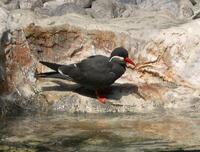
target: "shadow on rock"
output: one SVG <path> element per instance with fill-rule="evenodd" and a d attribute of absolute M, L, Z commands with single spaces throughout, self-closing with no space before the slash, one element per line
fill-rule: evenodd
<path fill-rule="evenodd" d="M 111 99 L 118 100 L 122 98 L 123 96 L 127 96 L 131 94 L 135 95 L 139 98 L 143 98 L 144 100 L 144 97 L 140 94 L 138 90 L 138 86 L 133 84 L 127 83 L 122 84 L 116 83 L 114 84 L 102 92 L 106 97 L 107 99 Z M 48 87 L 42 87 L 42 90 L 45 91 L 69 91 L 77 93 L 81 95 L 93 98 L 96 98 L 96 95 L 94 91 L 93 90 L 89 90 L 83 87 L 78 84 L 69 84 L 59 81 L 51 81 L 58 85 L 54 86 Z"/>

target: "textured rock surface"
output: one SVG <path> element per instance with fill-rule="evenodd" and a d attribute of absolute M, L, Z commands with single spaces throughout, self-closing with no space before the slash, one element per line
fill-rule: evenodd
<path fill-rule="evenodd" d="M 178 1 L 170 0 L 145 0 L 147 1 L 143 1 L 139 6 L 140 7 L 149 10 L 161 11 L 165 11 L 173 16 L 178 17 L 184 18 L 185 17 L 189 17 L 193 15 L 192 5 L 191 1 L 187 0 L 176 0 Z"/>
<path fill-rule="evenodd" d="M 75 0 L 75 4 L 80 6 L 84 8 L 88 8 L 91 7 L 92 3 L 93 0 Z"/>
<path fill-rule="evenodd" d="M 0 63 L 1 71 L 1 83 L 0 90 L 3 95 L 15 92 L 24 99 L 36 99 L 43 104 L 45 108 L 49 107 L 60 111 L 79 112 L 89 112 L 93 113 L 102 112 L 134 112 L 138 111 L 142 112 L 155 109 L 190 109 L 195 110 L 199 109 L 200 104 L 200 54 L 199 50 L 200 32 L 199 28 L 200 20 L 196 20 L 186 19 L 180 15 L 180 9 L 183 5 L 193 6 L 190 1 L 169 1 L 170 7 L 165 3 L 159 2 L 152 10 L 148 9 L 149 3 L 156 2 L 147 0 L 142 2 L 137 1 L 139 6 L 127 3 L 123 5 L 125 9 L 119 9 L 118 13 L 117 18 L 107 20 L 103 18 L 94 19 L 89 16 L 62 13 L 61 16 L 45 17 L 28 10 L 14 10 L 9 13 L 3 9 L 4 15 L 1 22 L 3 25 L 2 33 L 7 29 L 2 40 L 1 59 Z M 94 93 L 80 88 L 68 81 L 59 81 L 56 79 L 36 79 L 34 76 L 36 72 L 45 72 L 50 70 L 42 65 L 37 61 L 42 60 L 67 64 L 76 62 L 88 56 L 95 54 L 101 54 L 109 56 L 113 48 L 122 46 L 128 49 L 131 57 L 139 64 L 135 70 L 129 68 L 122 78 L 118 80 L 107 95 L 109 101 L 108 104 L 103 105 L 97 102 Z M 170 13 L 166 13 L 165 9 L 157 11 L 156 8 L 161 6 L 169 8 L 175 3 L 179 4 L 175 10 L 180 17 L 176 18 Z M 105 1 L 107 7 L 111 7 L 115 4 L 119 4 L 120 2 L 113 3 Z M 108 18 L 113 18 L 113 9 L 110 13 L 106 14 Z M 92 3 L 92 10 L 98 1 Z M 8 18 L 5 23 L 4 18 Z M 101 5 L 105 5 L 102 1 Z M 145 13 L 142 9 L 146 9 Z M 118 16 L 121 12 L 121 17 Z"/>
<path fill-rule="evenodd" d="M 0 42 L 0 83 L 2 84 L 3 82 L 6 78 L 5 68 L 4 61 L 4 52 L 2 46 L 3 48 L 3 44 L 2 44 L 5 38 L 4 37 L 4 33 L 7 29 L 6 24 L 7 23 L 8 11 L 7 12 L 4 8 L 0 7 L 0 15 L 1 13 L 0 20 L 0 37 L 2 37 L 1 41 Z M 0 87 L 3 88 L 3 86 Z M 1 88 L 0 91 L 1 93 Z"/>
<path fill-rule="evenodd" d="M 74 13 L 86 15 L 86 11 L 81 7 L 77 5 L 72 3 L 71 5 L 71 3 L 69 4 L 65 3 L 67 4 L 62 5 L 57 7 L 53 13 L 52 11 L 52 15 L 55 16 L 59 16 L 64 15 L 68 13 Z"/>
<path fill-rule="evenodd" d="M 20 10 L 21 9 L 32 9 L 33 10 L 37 7 L 42 7 L 43 5 L 42 0 L 20 0 L 19 3 Z"/>
<path fill-rule="evenodd" d="M 90 10 L 93 17 L 98 18 L 113 18 L 120 17 L 122 13 L 126 10 L 126 8 L 124 4 L 124 1 L 123 3 L 119 1 L 120 2 L 116 1 L 112 1 L 102 0 L 97 0 L 92 3 L 92 5 L 91 10 Z"/>
<path fill-rule="evenodd" d="M 2 34 L 6 29 L 6 25 L 8 14 L 9 12 L 5 9 L 6 8 L 0 7 L 0 15 L 1 13 L 0 20 L 0 35 L 2 35 Z"/>

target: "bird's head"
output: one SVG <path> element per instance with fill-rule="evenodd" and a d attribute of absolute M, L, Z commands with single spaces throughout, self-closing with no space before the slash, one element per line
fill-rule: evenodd
<path fill-rule="evenodd" d="M 131 64 L 135 66 L 137 65 L 128 57 L 128 52 L 125 48 L 121 47 L 117 47 L 119 48 L 115 48 L 112 52 L 110 58 L 110 62 L 115 61 L 119 61 L 117 62 L 121 61 L 120 62 L 125 64 L 126 66 L 126 62 L 127 63 Z"/>

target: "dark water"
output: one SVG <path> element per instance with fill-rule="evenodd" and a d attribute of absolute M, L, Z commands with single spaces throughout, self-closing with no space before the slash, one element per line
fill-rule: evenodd
<path fill-rule="evenodd" d="M 143 151 L 147 152 L 152 151 L 184 151 L 200 150 L 200 113 L 194 112 L 184 112 L 177 114 L 172 113 L 154 112 L 156 113 L 136 114 L 126 114 L 122 115 L 118 114 L 76 114 L 72 115 L 64 113 L 60 114 L 53 114 L 49 116 L 41 115 L 27 116 L 23 116 L 2 120 L 0 126 L 0 152 L 6 151 L 11 152 L 49 152 L 47 151 L 56 152 L 131 152 L 138 152 Z"/>

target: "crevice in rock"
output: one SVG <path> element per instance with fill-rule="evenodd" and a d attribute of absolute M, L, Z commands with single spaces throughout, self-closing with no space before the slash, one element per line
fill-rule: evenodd
<path fill-rule="evenodd" d="M 193 16 L 192 19 L 194 20 L 200 18 L 200 12 L 199 12 Z"/>
<path fill-rule="evenodd" d="M 196 0 L 191 0 L 189 1 L 193 4 L 191 5 L 196 5 L 197 4 Z"/>

